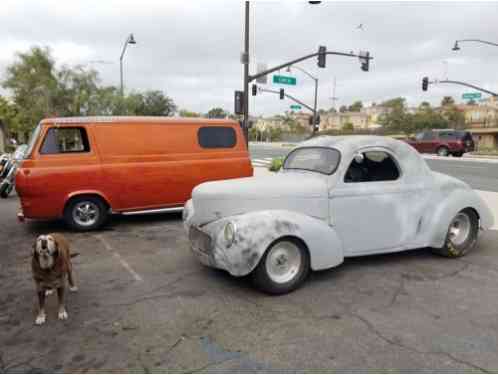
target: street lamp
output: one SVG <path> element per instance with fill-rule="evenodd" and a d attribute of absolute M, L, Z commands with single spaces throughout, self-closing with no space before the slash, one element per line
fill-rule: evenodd
<path fill-rule="evenodd" d="M 496 43 L 491 42 L 483 40 L 477 39 L 465 39 L 461 40 L 456 40 L 454 45 L 452 49 L 454 51 L 458 51 L 461 49 L 459 45 L 459 43 L 464 42 L 475 42 L 490 45 L 498 47 L 498 44 Z"/>
<path fill-rule="evenodd" d="M 123 78 L 123 58 L 128 44 L 136 44 L 136 42 L 132 33 L 126 38 L 120 57 L 120 92 L 122 97 L 124 95 Z"/>
<path fill-rule="evenodd" d="M 292 65 L 287 68 L 287 72 L 291 72 L 291 68 L 294 68 L 302 72 L 315 81 L 315 86 L 314 105 L 313 110 L 313 132 L 314 134 L 316 129 L 317 113 L 317 103 L 318 83 L 318 78 L 317 78 L 304 69 L 296 65 Z"/>
<path fill-rule="evenodd" d="M 250 81 L 249 76 L 249 39 L 250 9 L 250 2 L 246 0 L 245 2 L 244 37 L 244 50 L 241 56 L 241 61 L 244 66 L 244 86 L 243 109 L 243 130 L 246 137 L 246 141 L 248 142 L 249 111 L 249 85 Z M 320 4 L 322 1 L 309 1 L 309 4 L 313 5 Z"/>

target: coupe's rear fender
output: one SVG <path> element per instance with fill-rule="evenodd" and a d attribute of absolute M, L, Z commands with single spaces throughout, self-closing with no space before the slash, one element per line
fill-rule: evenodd
<path fill-rule="evenodd" d="M 293 237 L 303 242 L 309 252 L 312 270 L 318 270 L 333 267 L 343 262 L 343 250 L 342 245 L 334 229 L 322 220 L 286 210 L 264 210 L 225 218 L 206 225 L 203 229 L 210 233 L 215 242 L 215 252 L 223 251 L 224 255 L 218 254 L 217 259 L 223 258 L 223 267 L 233 275 L 240 276 L 247 275 L 255 268 L 270 245 L 280 238 Z M 233 244 L 227 247 L 224 237 L 224 227 L 229 220 L 236 226 L 236 236 Z"/>
<path fill-rule="evenodd" d="M 470 189 L 463 188 L 452 191 L 450 194 L 444 196 L 438 204 L 427 227 L 429 228 L 428 239 L 428 246 L 436 248 L 440 248 L 444 245 L 451 220 L 456 216 L 458 212 L 466 208 L 470 208 L 475 210 L 479 216 L 481 229 L 486 230 L 492 227 L 494 221 L 492 213 L 486 204 L 476 192 Z"/>

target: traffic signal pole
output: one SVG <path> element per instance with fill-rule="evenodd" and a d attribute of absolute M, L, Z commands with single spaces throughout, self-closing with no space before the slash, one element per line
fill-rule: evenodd
<path fill-rule="evenodd" d="M 249 15 L 250 8 L 249 7 L 249 1 L 245 1 L 245 16 L 244 39 L 244 51 L 242 56 L 242 60 L 244 65 L 244 94 L 243 103 L 244 101 L 243 110 L 243 130 L 246 140 L 247 146 L 249 142 L 249 132 L 248 134 L 249 126 L 249 85 L 250 81 L 249 76 Z"/>
<path fill-rule="evenodd" d="M 432 81 L 427 81 L 427 85 L 430 84 L 435 84 L 444 83 L 460 85 L 474 89 L 490 95 L 494 97 L 498 97 L 498 93 L 493 92 L 489 90 L 479 87 L 475 85 L 460 81 L 448 80 L 436 80 Z M 427 90 L 423 88 L 424 92 L 425 91 Z"/>

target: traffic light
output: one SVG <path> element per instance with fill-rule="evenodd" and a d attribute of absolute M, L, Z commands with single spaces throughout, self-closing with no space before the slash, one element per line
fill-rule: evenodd
<path fill-rule="evenodd" d="M 254 84 L 252 86 L 252 96 L 256 96 L 257 94 L 257 86 L 258 85 Z"/>
<path fill-rule="evenodd" d="M 369 71 L 369 67 L 370 55 L 368 51 L 360 51 L 359 55 L 359 59 L 361 64 L 361 70 L 366 71 L 366 72 Z"/>
<path fill-rule="evenodd" d="M 283 100 L 285 96 L 284 89 L 280 89 L 279 94 L 280 99 Z"/>
<path fill-rule="evenodd" d="M 320 46 L 319 49 L 318 53 L 319 53 L 318 57 L 318 61 L 317 63 L 318 67 L 323 68 L 325 68 L 326 64 L 326 47 L 324 46 Z"/>
<path fill-rule="evenodd" d="M 428 89 L 429 82 L 429 78 L 428 77 L 424 77 L 422 80 L 422 89 L 423 91 L 427 91 Z"/>
<path fill-rule="evenodd" d="M 234 113 L 238 115 L 242 115 L 244 112 L 244 92 L 242 91 L 235 91 L 234 106 Z"/>

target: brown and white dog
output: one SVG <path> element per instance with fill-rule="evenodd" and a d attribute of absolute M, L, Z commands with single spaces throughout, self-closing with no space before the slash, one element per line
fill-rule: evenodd
<path fill-rule="evenodd" d="M 55 289 L 57 290 L 58 300 L 58 319 L 63 320 L 68 318 L 64 303 L 64 298 L 66 278 L 67 277 L 71 291 L 77 291 L 72 272 L 72 268 L 71 257 L 78 254 L 71 255 L 70 251 L 70 247 L 68 242 L 63 235 L 54 233 L 46 235 L 41 235 L 37 238 L 33 247 L 32 268 L 33 276 L 36 286 L 39 303 L 39 311 L 35 321 L 37 325 L 44 324 L 46 320 L 45 307 L 45 297 Z"/>

